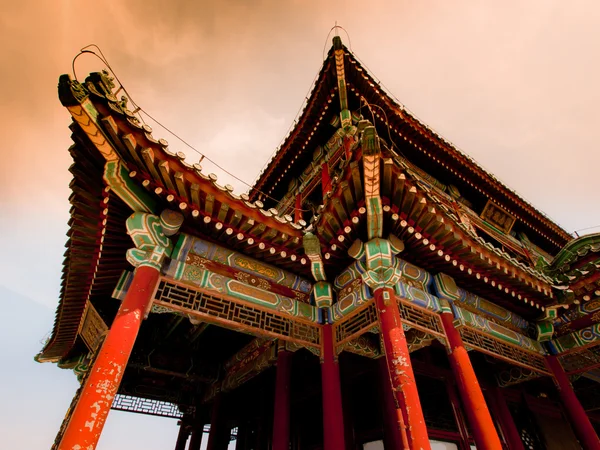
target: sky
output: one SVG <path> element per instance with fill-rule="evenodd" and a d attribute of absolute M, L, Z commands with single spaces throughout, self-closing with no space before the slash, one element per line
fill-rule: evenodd
<path fill-rule="evenodd" d="M 597 182 L 600 159 L 596 138 L 600 116 L 600 61 L 600 5 L 593 1 L 566 2 L 553 0 L 499 1 L 311 1 L 134 1 L 40 0 L 33 2 L 3 2 L 0 18 L 1 118 L 4 131 L 0 162 L 0 243 L 4 256 L 0 273 L 0 302 L 5 319 L 0 331 L 3 368 L 0 374 L 0 448 L 48 449 L 77 385 L 73 375 L 50 364 L 38 365 L 31 359 L 51 330 L 58 294 L 69 207 L 69 115 L 58 101 L 56 87 L 59 74 L 71 72 L 71 60 L 84 45 L 98 44 L 134 100 L 193 146 L 250 185 L 290 129 L 331 44 L 330 30 L 337 21 L 343 41 L 395 97 L 426 123 L 570 232 L 600 231 Z M 140 448 L 161 450 L 174 444 L 177 431 L 174 421 L 112 412 L 98 449 Z M 154 136 L 167 138 L 173 151 L 183 151 L 193 163 L 200 157 L 154 124 Z M 105 68 L 95 57 L 86 54 L 77 60 L 77 76 Z M 247 188 L 204 160 L 205 171 L 217 173 L 221 184 L 231 183 L 239 194 Z"/>

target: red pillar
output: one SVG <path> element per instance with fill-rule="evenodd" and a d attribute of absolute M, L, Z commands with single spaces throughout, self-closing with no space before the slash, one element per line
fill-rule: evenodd
<path fill-rule="evenodd" d="M 384 415 L 383 419 L 384 423 L 384 441 L 386 449 L 398 449 L 409 450 L 406 430 L 401 410 L 397 403 L 391 383 L 388 370 L 386 358 L 380 358 L 378 361 L 379 365 L 380 383 L 383 403 L 384 407 L 383 411 Z"/>
<path fill-rule="evenodd" d="M 470 436 L 464 416 L 459 398 L 454 381 L 449 379 L 445 379 L 446 387 L 446 391 L 447 391 L 460 437 L 460 441 L 458 446 L 460 450 L 470 450 Z"/>
<path fill-rule="evenodd" d="M 448 312 L 443 312 L 441 318 L 450 348 L 449 357 L 466 415 L 476 443 L 478 450 L 501 450 L 502 446 L 487 406 L 478 381 L 470 361 L 468 353 L 465 349 L 460 335 L 453 324 L 454 316 Z"/>
<path fill-rule="evenodd" d="M 552 372 L 564 407 L 580 442 L 585 450 L 600 450 L 600 441 L 585 411 L 576 396 L 568 377 L 556 356 L 548 356 L 546 359 L 546 365 Z"/>
<path fill-rule="evenodd" d="M 291 370 L 292 354 L 284 350 L 280 350 L 277 359 L 274 412 L 273 433 L 273 437 L 272 450 L 288 450 L 290 445 L 290 392 Z"/>
<path fill-rule="evenodd" d="M 324 162 L 322 165 L 322 194 L 324 198 L 327 193 L 327 192 L 331 191 L 332 188 L 330 176 L 328 163 Z"/>
<path fill-rule="evenodd" d="M 489 393 L 490 406 L 495 410 L 501 426 L 509 450 L 525 450 L 520 434 L 516 426 L 503 394 L 500 388 L 494 387 L 488 391 Z"/>
<path fill-rule="evenodd" d="M 220 450 L 227 447 L 225 440 L 225 433 L 222 415 L 222 397 L 219 392 L 214 398 L 211 414 L 211 422 L 209 435 L 206 450 Z"/>
<path fill-rule="evenodd" d="M 396 301 L 394 290 L 389 288 L 376 288 L 374 292 L 375 302 L 377 309 L 383 341 L 386 361 L 392 389 L 397 402 L 401 407 L 402 414 L 396 417 L 397 427 L 401 430 L 406 425 L 409 447 L 413 449 L 431 450 L 426 426 L 418 394 L 415 378 L 410 361 L 410 357 L 398 307 Z"/>
<path fill-rule="evenodd" d="M 342 403 L 340 380 L 339 367 L 334 355 L 332 327 L 329 323 L 322 326 L 322 362 L 321 366 L 322 376 L 322 383 L 324 442 L 324 450 L 340 450 L 345 448 L 345 442 Z"/>
<path fill-rule="evenodd" d="M 122 378 L 142 321 L 150 303 L 159 278 L 159 270 L 145 265 L 137 268 L 131 285 L 121 305 L 88 377 L 59 446 L 59 450 L 70 450 L 78 448 L 87 449 L 95 449 L 100 437 L 103 427 Z"/>

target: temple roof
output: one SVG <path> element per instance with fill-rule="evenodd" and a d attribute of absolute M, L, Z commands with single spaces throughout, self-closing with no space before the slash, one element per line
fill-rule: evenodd
<path fill-rule="evenodd" d="M 392 98 L 349 50 L 339 42 L 344 51 L 344 72 L 350 111 L 359 112 L 378 127 L 380 137 L 389 141 L 411 162 L 433 174 L 443 181 L 451 182 L 473 197 L 492 200 L 517 218 L 529 231 L 531 238 L 554 254 L 572 238 L 570 234 L 479 165 L 475 161 L 414 116 L 407 109 Z M 269 197 L 279 198 L 286 193 L 287 184 L 303 170 L 319 143 L 329 138 L 329 119 L 340 112 L 339 92 L 334 47 L 332 47 L 324 61 L 312 91 L 307 100 L 306 105 L 295 126 L 258 178 L 250 195 L 251 199 L 261 198 L 269 204 Z"/>
<path fill-rule="evenodd" d="M 64 263 L 62 288 L 52 335 L 38 356 L 39 361 L 55 361 L 67 356 L 76 344 L 77 335 L 83 323 L 87 300 L 101 299 L 96 306 L 100 315 L 107 323 L 111 322 L 118 305 L 110 298 L 123 270 L 130 268 L 124 254 L 133 245 L 125 229 L 125 221 L 132 210 L 104 182 L 107 152 L 114 152 L 107 157 L 120 161 L 120 172 L 116 174 L 122 183 L 142 187 L 149 199 L 149 207 L 157 211 L 170 208 L 180 211 L 186 218 L 183 230 L 206 238 L 261 260 L 272 262 L 295 273 L 310 274 L 310 268 L 302 247 L 302 225 L 295 224 L 290 216 L 280 217 L 274 209 L 265 209 L 262 202 L 249 200 L 248 196 L 234 194 L 232 187 L 219 185 L 215 174 L 204 174 L 200 165 L 185 163 L 185 154 L 169 152 L 167 141 L 155 139 L 149 126 L 144 124 L 113 95 L 111 82 L 104 74 L 93 73 L 82 84 L 65 75 L 59 80 L 59 98 L 76 119 L 71 126 L 74 145 L 69 149 L 74 161 L 70 170 L 73 174 L 71 202 L 71 217 Z"/>
<path fill-rule="evenodd" d="M 395 233 L 407 243 L 406 259 L 413 257 L 426 269 L 447 273 L 472 291 L 528 318 L 538 317 L 544 308 L 557 303 L 552 288 L 555 273 L 547 274 L 532 265 L 526 250 L 517 239 L 490 226 L 437 187 L 437 182 L 418 168 L 427 166 L 439 177 L 443 176 L 474 196 L 496 201 L 557 252 L 571 236 L 392 100 L 365 71 L 353 55 L 338 42 L 338 50 L 343 49 L 343 62 L 335 59 L 333 47 L 329 53 L 299 121 L 249 194 L 235 195 L 231 186 L 220 186 L 215 174 L 205 174 L 199 164 L 188 164 L 184 153 L 173 153 L 165 140 L 154 138 L 150 129 L 113 94 L 114 86 L 106 74 L 92 73 L 82 84 L 64 74 L 59 81 L 59 99 L 72 115 L 73 147 L 71 219 L 63 272 L 63 284 L 52 335 L 39 356 L 40 361 L 55 361 L 65 357 L 77 346 L 77 335 L 83 324 L 86 303 L 92 302 L 105 322 L 110 324 L 119 304 L 110 296 L 123 270 L 129 268 L 124 255 L 132 245 L 123 223 L 133 209 L 156 213 L 168 208 L 181 212 L 185 218 L 182 230 L 300 275 L 310 275 L 310 264 L 301 242 L 306 231 L 316 231 L 331 280 L 352 261 L 345 250 L 354 239 L 365 237 L 364 205 L 362 151 L 354 139 L 354 151 L 342 158 L 343 144 L 336 148 L 338 173 L 309 225 L 302 221 L 295 224 L 289 209 L 275 210 L 275 199 L 282 199 L 288 190 L 281 187 L 312 161 L 316 146 L 335 138 L 331 117 L 339 117 L 339 63 L 343 64 L 349 107 L 373 120 L 382 139 L 381 184 L 386 233 Z M 111 175 L 126 190 L 136 189 L 149 201 L 135 207 L 106 185 L 106 161 L 117 162 L 118 170 Z M 558 254 L 554 261 L 570 261 L 572 248 Z M 484 233 L 474 232 L 478 226 Z"/>

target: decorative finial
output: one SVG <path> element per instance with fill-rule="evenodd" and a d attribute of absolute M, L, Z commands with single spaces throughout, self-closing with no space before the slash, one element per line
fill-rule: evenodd
<path fill-rule="evenodd" d="M 336 35 L 333 39 L 333 44 L 334 50 L 341 50 L 343 47 L 342 41 L 340 37 Z"/>

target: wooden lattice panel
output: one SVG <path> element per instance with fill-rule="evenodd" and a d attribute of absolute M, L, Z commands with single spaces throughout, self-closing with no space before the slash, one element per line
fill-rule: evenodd
<path fill-rule="evenodd" d="M 585 372 L 585 371 L 600 367 L 600 344 L 590 347 L 588 347 L 581 350 L 564 354 L 560 356 L 560 362 L 564 369 L 569 374 L 573 374 Z"/>
<path fill-rule="evenodd" d="M 374 302 L 371 302 L 364 307 L 345 317 L 339 322 L 335 323 L 335 335 L 336 345 L 341 345 L 358 337 L 376 326 L 378 322 L 376 308 Z"/>
<path fill-rule="evenodd" d="M 527 369 L 533 370 L 542 374 L 549 374 L 548 370 L 545 365 L 545 359 L 543 355 L 521 349 L 467 326 L 462 326 L 458 329 L 465 345 L 481 352 Z"/>
<path fill-rule="evenodd" d="M 84 319 L 81 326 L 79 333 L 89 350 L 93 352 L 97 347 L 101 339 L 101 338 L 108 329 L 108 327 L 95 309 L 92 304 L 88 302 L 86 306 Z"/>
<path fill-rule="evenodd" d="M 170 281 L 161 280 L 155 295 L 155 305 L 178 313 L 197 317 L 204 321 L 239 331 L 262 336 L 268 336 L 287 340 L 308 347 L 320 349 L 320 325 L 272 311 L 268 311 L 225 296 L 219 296 L 196 289 L 174 283 Z"/>
<path fill-rule="evenodd" d="M 446 339 L 443 328 L 439 314 L 435 313 L 424 308 L 419 307 L 409 302 L 397 297 L 399 310 L 403 323 L 411 327 L 433 335 L 436 337 L 441 338 L 444 343 Z"/>
<path fill-rule="evenodd" d="M 115 410 L 125 411 L 157 416 L 173 418 L 182 418 L 184 415 L 176 404 L 169 402 L 121 394 L 117 394 L 114 400 L 111 408 Z"/>

